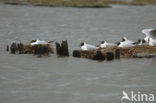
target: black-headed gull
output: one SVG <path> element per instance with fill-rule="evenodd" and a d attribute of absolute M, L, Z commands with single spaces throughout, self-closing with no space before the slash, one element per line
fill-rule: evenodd
<path fill-rule="evenodd" d="M 100 47 L 97 47 L 93 45 L 88 44 L 84 42 L 83 41 L 80 45 L 82 51 L 91 50 L 96 50 Z"/>
<path fill-rule="evenodd" d="M 122 40 L 122 42 L 130 43 L 134 43 L 134 41 L 128 40 L 127 37 L 123 37 Z"/>
<path fill-rule="evenodd" d="M 113 43 L 109 43 L 105 41 L 101 41 L 101 44 L 99 46 L 100 48 L 104 48 L 116 45 Z"/>
<path fill-rule="evenodd" d="M 117 46 L 122 48 L 126 48 L 135 46 L 135 42 L 132 41 L 127 39 L 128 38 L 124 37 L 122 38 L 122 42 L 117 43 Z"/>
<path fill-rule="evenodd" d="M 156 39 L 150 38 L 149 39 L 149 45 L 152 46 L 156 46 Z"/>
<path fill-rule="evenodd" d="M 32 40 L 30 43 L 30 45 L 33 45 L 31 46 L 35 45 L 44 44 L 48 44 L 54 41 L 45 42 L 47 41 L 36 40 Z"/>
<path fill-rule="evenodd" d="M 143 39 L 147 42 L 149 42 L 150 35 L 150 31 L 154 30 L 152 29 L 143 29 L 142 31 L 143 35 L 144 33 L 146 37 Z"/>
<path fill-rule="evenodd" d="M 144 29 L 143 28 L 142 33 L 146 35 L 146 38 L 145 36 L 144 40 L 149 43 L 150 46 L 156 46 L 156 29 Z"/>
<path fill-rule="evenodd" d="M 146 41 L 144 39 L 142 40 L 143 39 L 138 39 L 138 41 L 132 44 L 141 45 L 143 45 Z"/>
<path fill-rule="evenodd" d="M 125 48 L 132 47 L 136 45 L 132 43 L 120 42 L 116 44 L 118 45 L 118 47 Z"/>

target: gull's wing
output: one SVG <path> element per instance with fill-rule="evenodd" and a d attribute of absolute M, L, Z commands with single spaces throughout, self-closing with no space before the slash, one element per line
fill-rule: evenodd
<path fill-rule="evenodd" d="M 154 29 L 144 29 L 143 28 L 142 33 L 149 37 L 150 35 L 150 33 L 149 32 Z"/>
<path fill-rule="evenodd" d="M 87 44 L 86 43 L 86 47 L 90 50 L 94 50 L 99 48 L 93 45 Z"/>
<path fill-rule="evenodd" d="M 150 35 L 151 38 L 156 40 L 156 29 L 151 30 L 150 33 L 149 31 Z"/>
<path fill-rule="evenodd" d="M 116 44 L 112 43 L 106 43 L 107 46 L 114 46 Z"/>

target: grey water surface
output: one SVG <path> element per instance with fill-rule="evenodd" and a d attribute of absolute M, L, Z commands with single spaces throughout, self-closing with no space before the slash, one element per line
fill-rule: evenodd
<path fill-rule="evenodd" d="M 83 41 L 95 45 L 99 44 L 101 40 L 106 40 L 110 42 L 116 42 L 121 40 L 121 37 L 125 36 L 132 40 L 136 41 L 139 38 L 143 38 L 144 36 L 141 32 L 142 29 L 147 28 L 156 28 L 156 6 L 128 6 L 114 5 L 113 8 L 102 8 L 98 9 L 94 8 L 71 8 L 57 7 L 53 8 L 45 7 L 19 6 L 15 6 L 0 4 L 0 103 L 121 103 L 122 91 L 127 92 L 129 96 L 132 90 L 136 93 L 140 92 L 144 94 L 152 94 L 156 95 L 156 58 L 148 59 L 123 59 L 111 61 L 110 62 L 106 61 L 100 62 L 72 57 L 72 50 L 79 49 L 79 44 Z M 27 43 L 33 39 L 39 39 L 48 41 L 52 40 L 60 42 L 67 39 L 69 43 L 70 57 L 64 58 L 59 58 L 54 54 L 40 58 L 36 56 L 25 54 L 17 55 L 10 54 L 5 51 L 6 44 L 9 44 L 13 41 Z M 129 101 L 125 100 L 124 103 Z"/>

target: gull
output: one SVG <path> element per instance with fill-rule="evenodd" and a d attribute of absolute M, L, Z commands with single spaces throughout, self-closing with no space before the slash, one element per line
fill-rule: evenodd
<path fill-rule="evenodd" d="M 126 48 L 135 46 L 135 42 L 132 41 L 127 39 L 126 37 L 123 37 L 121 42 L 117 43 L 117 46 L 122 48 Z"/>
<path fill-rule="evenodd" d="M 48 44 L 54 41 L 45 42 L 47 41 L 36 40 L 32 40 L 30 43 L 30 45 L 34 46 L 35 45 L 44 44 Z"/>
<path fill-rule="evenodd" d="M 156 39 L 150 38 L 149 39 L 149 45 L 152 46 L 156 46 Z"/>
<path fill-rule="evenodd" d="M 107 41 L 101 41 L 101 44 L 98 46 L 101 48 L 106 48 L 107 47 L 114 46 L 116 44 L 105 42 Z"/>
<path fill-rule="evenodd" d="M 118 42 L 120 43 L 117 43 L 117 46 L 122 48 L 126 48 L 135 46 L 135 44 L 133 43 L 122 42 Z"/>
<path fill-rule="evenodd" d="M 145 36 L 144 40 L 149 43 L 150 46 L 156 46 L 156 29 L 144 29 L 143 28 L 142 33 L 146 35 L 146 38 Z"/>
<path fill-rule="evenodd" d="M 132 41 L 127 39 L 127 37 L 123 37 L 122 40 L 122 42 L 131 43 L 135 43 Z"/>
<path fill-rule="evenodd" d="M 143 39 L 147 42 L 149 42 L 150 35 L 150 31 L 154 30 L 152 29 L 143 29 L 142 31 L 143 35 L 144 33 L 146 37 Z"/>
<path fill-rule="evenodd" d="M 97 47 L 93 45 L 88 44 L 84 42 L 83 41 L 80 45 L 82 51 L 91 50 L 96 50 L 100 47 Z"/>

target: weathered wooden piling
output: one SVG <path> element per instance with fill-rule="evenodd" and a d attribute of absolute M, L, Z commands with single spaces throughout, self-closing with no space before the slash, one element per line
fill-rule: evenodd
<path fill-rule="evenodd" d="M 68 45 L 67 39 L 66 41 L 62 41 L 62 43 L 60 45 L 57 41 L 56 44 L 56 49 L 57 55 L 62 56 L 69 56 Z"/>
<path fill-rule="evenodd" d="M 15 54 L 16 52 L 15 48 L 10 48 L 11 52 L 11 54 Z"/>
<path fill-rule="evenodd" d="M 11 50 L 11 54 L 15 54 L 17 50 L 17 46 L 16 43 L 12 43 L 10 49 Z"/>
<path fill-rule="evenodd" d="M 93 60 L 105 60 L 105 56 L 103 55 L 101 51 L 97 51 L 96 55 L 93 56 Z"/>
<path fill-rule="evenodd" d="M 20 54 L 24 53 L 22 52 L 24 48 L 24 44 L 20 43 L 18 44 L 17 45 L 17 49 L 19 54 Z"/>
<path fill-rule="evenodd" d="M 61 55 L 62 54 L 61 51 L 62 51 L 61 46 L 57 41 L 56 44 L 56 51 L 57 55 Z"/>
<path fill-rule="evenodd" d="M 116 59 L 120 59 L 120 49 L 118 47 L 115 51 L 115 57 Z"/>
<path fill-rule="evenodd" d="M 62 48 L 62 55 L 65 56 L 69 56 L 68 45 L 67 40 L 61 42 L 63 43 L 61 44 Z"/>
<path fill-rule="evenodd" d="M 8 53 L 9 49 L 9 45 L 6 46 L 6 50 Z"/>
<path fill-rule="evenodd" d="M 114 53 L 112 52 L 107 52 L 106 55 L 107 60 L 110 61 L 114 59 Z"/>

